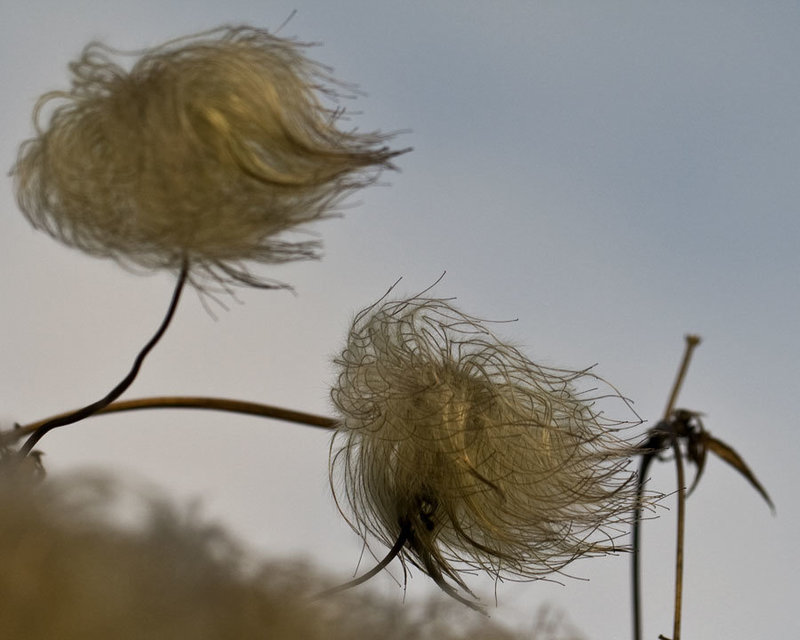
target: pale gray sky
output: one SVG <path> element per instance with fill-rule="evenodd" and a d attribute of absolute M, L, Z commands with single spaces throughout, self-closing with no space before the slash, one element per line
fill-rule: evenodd
<path fill-rule="evenodd" d="M 709 460 L 704 481 L 688 503 L 684 635 L 688 638 L 796 637 L 798 509 L 797 364 L 800 360 L 800 252 L 799 4 L 792 2 L 503 2 L 245 1 L 2 0 L 0 158 L 10 168 L 19 143 L 31 134 L 30 112 L 39 93 L 68 86 L 66 64 L 93 38 L 120 48 L 138 48 L 228 22 L 275 29 L 297 10 L 280 34 L 320 43 L 313 56 L 368 93 L 350 105 L 360 129 L 407 130 L 396 142 L 415 150 L 398 161 L 402 171 L 360 194 L 342 218 L 316 225 L 326 247 L 324 260 L 259 271 L 294 284 L 298 293 L 246 291 L 215 322 L 189 291 L 169 332 L 147 362 L 129 397 L 170 394 L 229 396 L 328 414 L 329 358 L 340 348 L 352 314 L 378 297 L 401 275 L 400 291 L 418 291 L 448 271 L 436 291 L 479 317 L 519 320 L 499 330 L 542 363 L 577 368 L 598 362 L 597 371 L 635 401 L 638 412 L 652 424 L 662 413 L 688 331 L 704 336 L 678 404 L 706 413 L 705 426 L 744 455 L 778 505 L 776 519 L 744 480 L 716 459 Z M 168 411 L 100 418 L 50 434 L 40 445 L 50 472 L 102 465 L 145 477 L 182 499 L 199 496 L 209 517 L 220 520 L 265 555 L 305 554 L 347 579 L 355 567 L 362 546 L 336 512 L 327 488 L 328 434 L 301 427 L 221 414 Z M 24 423 L 95 400 L 116 383 L 160 320 L 173 285 L 168 275 L 137 276 L 69 249 L 32 230 L 18 211 L 8 178 L 0 191 L 0 254 L 3 259 L 0 418 Z M 524 626 L 544 601 L 558 605 L 592 639 L 629 636 L 628 557 L 576 562 L 571 572 L 590 581 L 499 585 L 495 619 Z M 644 526 L 645 638 L 671 632 L 674 508 Z M 664 464 L 653 472 L 653 488 L 674 489 L 673 467 Z M 430 591 L 429 581 L 417 571 L 408 586 L 409 598 Z M 404 592 L 385 576 L 371 584 L 400 599 Z M 487 602 L 494 600 L 491 581 L 472 581 Z"/>

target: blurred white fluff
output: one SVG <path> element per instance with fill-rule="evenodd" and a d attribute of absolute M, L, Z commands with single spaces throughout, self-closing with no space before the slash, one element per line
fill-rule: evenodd
<path fill-rule="evenodd" d="M 331 446 L 331 484 L 339 507 L 353 528 L 368 541 L 372 535 L 391 548 L 403 535 L 406 541 L 400 555 L 425 571 L 449 594 L 473 607 L 446 582 L 448 578 L 469 593 L 459 571 L 478 569 L 498 578 L 533 579 L 556 572 L 578 557 L 605 554 L 617 550 L 614 539 L 626 533 L 636 490 L 628 466 L 633 446 L 620 437 L 618 428 L 628 423 L 607 419 L 597 403 L 617 400 L 628 416 L 635 417 L 628 404 L 615 390 L 589 371 L 571 371 L 542 367 L 493 335 L 480 320 L 458 311 L 448 301 L 422 295 L 403 301 L 382 300 L 355 316 L 345 349 L 334 361 L 339 373 L 331 394 L 341 422 Z"/>
<path fill-rule="evenodd" d="M 202 523 L 191 511 L 180 510 L 162 500 L 120 491 L 121 485 L 107 478 L 53 478 L 32 486 L 28 477 L 17 483 L 4 474 L 0 486 L 0 551 L 4 560 L 0 577 L 0 637 L 33 640 L 140 640 L 147 637 L 163 640 L 217 640 L 221 638 L 295 640 L 511 640 L 532 635 L 513 632 L 478 616 L 466 617 L 440 601 L 421 606 L 391 604 L 361 591 L 315 601 L 310 596 L 331 581 L 307 566 L 283 560 L 263 563 L 248 556 L 218 527 Z M 131 503 L 147 516 L 142 523 L 122 525 L 108 511 L 119 508 L 119 496 L 128 497 L 124 511 L 129 517 Z M 553 638 L 545 627 L 538 638 Z"/>
<path fill-rule="evenodd" d="M 340 201 L 352 191 L 372 183 L 398 153 L 385 146 L 388 135 L 341 130 L 337 126 L 344 111 L 323 105 L 323 98 L 337 99 L 342 84 L 331 78 L 325 68 L 304 56 L 305 45 L 248 26 L 221 28 L 169 42 L 143 52 L 129 72 L 114 61 L 117 52 L 99 43 L 90 43 L 71 65 L 72 89 L 47 93 L 40 98 L 33 113 L 38 135 L 22 144 L 13 170 L 19 206 L 31 222 L 64 243 L 96 256 L 112 258 L 125 265 L 179 271 L 185 257 L 192 266 L 191 279 L 197 285 L 209 278 L 267 287 L 270 281 L 250 275 L 244 262 L 275 263 L 319 256 L 319 242 L 289 239 L 284 233 L 304 224 L 330 215 Z M 45 106 L 51 109 L 47 126 L 38 122 Z"/>

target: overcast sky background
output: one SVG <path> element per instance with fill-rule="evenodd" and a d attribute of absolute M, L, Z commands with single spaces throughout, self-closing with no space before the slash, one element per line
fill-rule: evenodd
<path fill-rule="evenodd" d="M 1 165 L 10 169 L 19 143 L 32 134 L 31 109 L 41 92 L 69 86 L 66 66 L 92 38 L 128 50 L 230 22 L 275 29 L 298 10 L 279 34 L 322 44 L 311 54 L 369 94 L 348 105 L 360 130 L 407 130 L 395 143 L 415 150 L 399 159 L 400 172 L 358 195 L 344 216 L 315 226 L 325 243 L 325 259 L 258 271 L 293 284 L 297 293 L 246 291 L 214 320 L 189 290 L 170 329 L 127 396 L 179 394 L 225 396 L 329 414 L 330 359 L 342 345 L 351 318 L 402 276 L 399 292 L 417 292 L 448 271 L 434 291 L 480 317 L 519 320 L 498 328 L 537 362 L 576 369 L 598 362 L 596 371 L 627 394 L 650 427 L 662 414 L 688 331 L 702 335 L 678 405 L 705 412 L 706 427 L 741 452 L 775 500 L 777 518 L 740 476 L 717 459 L 710 459 L 702 483 L 688 503 L 684 629 L 686 638 L 745 640 L 799 636 L 797 560 L 800 427 L 797 423 L 800 297 L 800 126 L 800 5 L 795 2 L 379 2 L 363 0 L 0 1 Z M 309 428 L 212 412 L 161 411 L 98 418 L 51 433 L 40 444 L 50 473 L 101 465 L 150 480 L 182 500 L 201 497 L 205 515 L 225 524 L 262 554 L 273 556 L 306 555 L 346 580 L 356 568 L 361 543 L 336 512 L 327 487 L 328 433 Z M 117 383 L 163 316 L 174 281 L 167 275 L 139 276 L 62 246 L 30 227 L 17 208 L 9 178 L 0 187 L 1 323 L 0 419 L 25 423 L 93 401 Z M 629 558 L 622 556 L 574 563 L 571 572 L 590 580 L 499 585 L 493 618 L 526 629 L 540 603 L 554 603 L 591 639 L 629 638 Z M 675 511 L 674 507 L 644 527 L 645 638 L 671 633 Z M 652 472 L 652 488 L 674 490 L 674 469 L 665 463 Z M 408 586 L 409 599 L 431 591 L 430 582 L 416 570 Z M 401 600 L 404 591 L 385 575 L 368 585 Z M 486 602 L 494 602 L 491 580 L 470 581 Z"/>

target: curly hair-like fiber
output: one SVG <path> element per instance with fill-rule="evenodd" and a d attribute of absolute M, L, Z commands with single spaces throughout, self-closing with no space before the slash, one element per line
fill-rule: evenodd
<path fill-rule="evenodd" d="M 193 267 L 191 278 L 196 285 L 207 278 L 255 285 L 266 284 L 248 272 L 243 262 L 276 263 L 319 256 L 317 240 L 289 240 L 283 232 L 330 215 L 346 195 L 373 182 L 399 152 L 385 146 L 390 135 L 341 130 L 337 127 L 344 111 L 325 107 L 323 98 L 338 99 L 337 88 L 344 88 L 323 67 L 304 56 L 307 46 L 252 27 L 225 27 L 168 42 L 144 52 L 128 72 L 115 61 L 115 51 L 97 42 L 90 43 L 71 67 L 72 89 L 47 93 L 40 98 L 34 112 L 37 135 L 22 144 L 13 171 L 20 208 L 35 227 L 44 230 L 62 242 L 96 256 L 111 257 L 124 265 L 177 271 L 185 257 Z M 52 108 L 47 127 L 39 125 L 44 107 Z"/>
<path fill-rule="evenodd" d="M 331 445 L 331 484 L 342 514 L 366 540 L 372 535 L 390 547 L 405 539 L 401 556 L 421 568 L 452 596 L 464 601 L 445 580 L 447 577 L 469 593 L 458 571 L 462 569 L 480 569 L 495 577 L 534 579 L 556 572 L 578 557 L 604 554 L 616 550 L 613 540 L 623 533 L 630 516 L 635 490 L 628 464 L 634 447 L 619 435 L 619 428 L 628 423 L 608 419 L 597 406 L 601 400 L 621 400 L 630 415 L 630 406 L 617 392 L 589 371 L 569 371 L 541 366 L 526 358 L 518 349 L 499 340 L 476 318 L 463 314 L 446 300 L 420 296 L 405 300 L 380 302 L 356 315 L 345 350 L 335 359 L 338 375 L 331 397 L 341 421 Z"/>

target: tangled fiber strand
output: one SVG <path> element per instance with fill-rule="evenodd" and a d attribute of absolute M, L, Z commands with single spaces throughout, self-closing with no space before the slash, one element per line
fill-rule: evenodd
<path fill-rule="evenodd" d="M 352 527 L 367 540 L 374 536 L 389 548 L 405 537 L 400 557 L 419 567 L 451 595 L 462 601 L 446 578 L 470 593 L 458 571 L 479 569 L 496 578 L 535 579 L 557 572 L 578 557 L 600 555 L 615 551 L 614 539 L 624 533 L 636 489 L 627 468 L 635 447 L 618 436 L 618 429 L 631 423 L 610 420 L 595 406 L 600 399 L 616 399 L 631 407 L 617 392 L 589 371 L 570 371 L 538 366 L 513 347 L 500 341 L 476 318 L 461 313 L 445 300 L 419 296 L 403 301 L 380 301 L 355 317 L 345 350 L 334 361 L 339 373 L 331 396 L 341 421 L 331 445 L 331 485 L 339 508 Z"/>
<path fill-rule="evenodd" d="M 346 86 L 331 78 L 326 68 L 304 56 L 305 45 L 250 27 L 225 27 L 168 42 L 143 52 L 129 72 L 114 61 L 119 52 L 93 41 L 71 65 L 72 89 L 47 93 L 38 100 L 34 113 L 37 135 L 22 144 L 13 171 L 19 205 L 31 223 L 62 242 L 96 256 L 112 258 L 125 266 L 178 271 L 184 257 L 193 265 L 190 278 L 196 286 L 207 280 L 271 286 L 247 272 L 242 262 L 273 263 L 319 257 L 320 242 L 312 240 L 291 240 L 283 232 L 331 215 L 346 195 L 375 181 L 383 169 L 394 168 L 390 160 L 400 153 L 385 146 L 391 135 L 339 130 L 343 110 L 324 107 L 323 98 L 335 101 Z M 51 108 L 48 126 L 40 126 L 44 107 Z"/>

